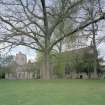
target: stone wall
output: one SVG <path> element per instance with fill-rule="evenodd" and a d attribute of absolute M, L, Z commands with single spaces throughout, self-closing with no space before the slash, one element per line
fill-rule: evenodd
<path fill-rule="evenodd" d="M 37 78 L 35 74 L 33 73 L 35 72 L 18 72 L 16 73 L 6 73 L 5 75 L 5 79 L 14 80 L 29 80 L 36 79 Z"/>

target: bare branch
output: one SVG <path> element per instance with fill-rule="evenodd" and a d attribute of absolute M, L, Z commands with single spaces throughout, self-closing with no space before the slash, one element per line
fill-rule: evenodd
<path fill-rule="evenodd" d="M 80 26 L 75 29 L 71 32 L 70 32 L 67 34 L 61 37 L 53 43 L 49 49 L 49 52 L 53 47 L 55 45 L 66 37 L 67 37 L 74 34 L 75 33 L 83 29 L 93 23 L 96 23 L 100 21 L 101 20 L 105 19 L 105 13 L 103 13 L 103 15 L 96 19 L 87 23 Z"/>

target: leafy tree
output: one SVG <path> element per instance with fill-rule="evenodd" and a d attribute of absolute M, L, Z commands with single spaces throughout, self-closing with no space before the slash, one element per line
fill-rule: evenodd
<path fill-rule="evenodd" d="M 0 65 L 3 66 L 1 67 L 6 66 L 10 64 L 14 61 L 14 57 L 11 55 L 0 55 Z"/>
<path fill-rule="evenodd" d="M 60 54 L 55 54 L 55 56 L 52 61 L 53 61 L 55 68 L 54 66 L 54 70 L 55 74 L 59 76 L 60 74 L 61 78 L 62 76 L 63 78 L 65 73 L 70 76 L 72 77 L 72 72 L 76 73 L 79 74 L 77 73 L 81 73 L 83 72 L 87 74 L 89 79 L 91 78 L 91 74 L 93 74 L 94 70 L 94 58 L 93 54 L 94 56 L 93 50 L 90 46 L 89 48 L 87 47 L 85 48 L 83 48 L 71 51 L 64 52 Z M 101 67 L 99 64 L 98 68 L 99 70 L 98 74 L 102 73 L 101 72 Z M 99 62 L 101 61 L 103 60 L 99 60 Z"/>
<path fill-rule="evenodd" d="M 5 72 L 9 72 L 11 68 L 10 67 L 10 66 L 14 60 L 14 57 L 11 55 L 6 55 L 8 56 L 4 55 L 0 55 L 0 78 L 5 78 Z"/>

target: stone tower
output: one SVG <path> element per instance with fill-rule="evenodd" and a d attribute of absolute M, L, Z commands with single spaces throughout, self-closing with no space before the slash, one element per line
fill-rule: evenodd
<path fill-rule="evenodd" d="M 26 55 L 20 52 L 17 54 L 16 55 L 16 56 L 15 60 L 17 65 L 21 66 L 27 64 L 27 59 Z"/>

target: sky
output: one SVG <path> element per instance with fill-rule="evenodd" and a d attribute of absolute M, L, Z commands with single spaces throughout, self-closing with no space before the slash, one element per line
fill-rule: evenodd
<path fill-rule="evenodd" d="M 15 55 L 20 52 L 21 52 L 27 56 L 27 60 L 35 61 L 36 55 L 36 51 L 27 47 L 23 46 L 18 46 L 14 48 L 10 51 L 10 53 L 8 54 L 16 56 Z"/>
<path fill-rule="evenodd" d="M 104 58 L 105 61 L 105 43 L 101 43 L 103 44 L 100 44 L 99 48 L 98 46 L 99 55 L 103 58 Z"/>

